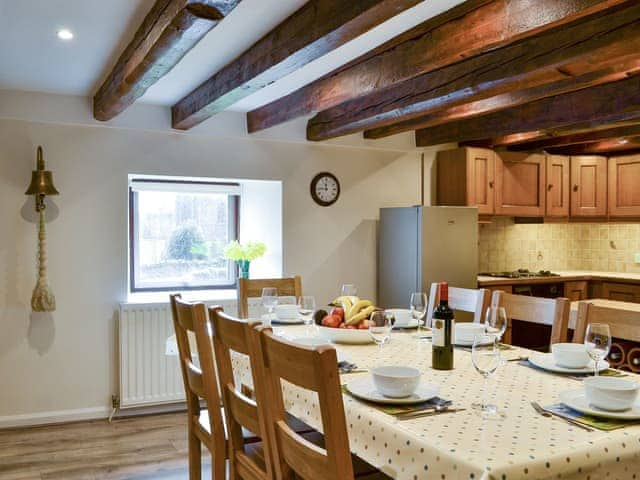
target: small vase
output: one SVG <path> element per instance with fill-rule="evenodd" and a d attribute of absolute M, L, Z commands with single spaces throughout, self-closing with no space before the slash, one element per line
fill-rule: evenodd
<path fill-rule="evenodd" d="M 237 262 L 239 267 L 239 278 L 249 279 L 250 260 L 241 260 Z"/>

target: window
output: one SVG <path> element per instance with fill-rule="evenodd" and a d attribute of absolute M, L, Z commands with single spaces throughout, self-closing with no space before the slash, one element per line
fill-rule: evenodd
<path fill-rule="evenodd" d="M 224 183 L 197 181 L 164 180 L 134 177 L 129 180 L 130 260 L 130 292 L 234 288 L 237 271 L 234 263 L 224 258 L 223 249 L 228 242 L 238 238 L 240 185 L 236 183 Z"/>

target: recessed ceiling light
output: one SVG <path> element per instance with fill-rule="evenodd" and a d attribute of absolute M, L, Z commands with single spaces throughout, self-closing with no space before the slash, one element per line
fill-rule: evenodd
<path fill-rule="evenodd" d="M 625 144 L 629 142 L 629 140 L 625 138 L 621 138 L 623 139 L 619 139 L 618 142 L 620 144 Z"/>
<path fill-rule="evenodd" d="M 64 40 L 69 40 L 73 39 L 74 35 L 71 30 L 64 28 L 57 31 L 57 35 L 59 39 Z"/>

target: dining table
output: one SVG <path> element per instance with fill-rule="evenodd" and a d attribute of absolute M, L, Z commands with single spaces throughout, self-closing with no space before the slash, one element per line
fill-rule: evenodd
<path fill-rule="evenodd" d="M 393 478 L 402 480 L 433 479 L 497 480 L 520 479 L 640 479 L 640 425 L 634 424 L 613 431 L 585 430 L 554 417 L 541 416 L 531 405 L 532 400 L 543 406 L 559 403 L 558 394 L 564 390 L 581 388 L 581 381 L 574 376 L 564 376 L 532 368 L 519 361 L 503 361 L 488 383 L 488 400 L 498 407 L 500 414 L 494 419 L 484 418 L 473 407 L 483 396 L 483 377 L 474 369 L 470 349 L 455 349 L 454 369 L 448 371 L 436 370 L 431 367 L 431 340 L 419 337 L 415 331 L 394 331 L 388 343 L 381 348 L 374 344 L 362 345 L 335 344 L 339 357 L 357 365 L 359 373 L 340 374 L 342 385 L 380 365 L 402 365 L 416 367 L 422 372 L 421 381 L 436 384 L 440 389 L 439 397 L 451 400 L 458 411 L 409 419 L 400 419 L 381 410 L 380 406 L 357 399 L 347 393 L 342 394 L 351 451 Z M 283 393 L 287 411 L 319 431 L 323 429 L 316 393 L 283 381 Z M 248 357 L 236 353 L 233 357 L 234 371 L 238 381 L 251 387 L 252 383 Z M 288 340 L 316 334 L 305 326 L 277 326 L 274 331 Z M 515 347 L 502 352 L 503 360 L 515 360 L 533 353 L 525 349 Z M 640 381 L 640 376 L 628 374 L 630 378 Z"/>

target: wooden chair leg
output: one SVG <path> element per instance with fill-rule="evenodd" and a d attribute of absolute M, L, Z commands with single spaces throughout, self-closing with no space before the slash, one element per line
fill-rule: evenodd
<path fill-rule="evenodd" d="M 212 455 L 212 480 L 224 480 L 227 478 L 231 479 L 235 477 L 235 473 L 230 464 L 229 465 L 229 474 L 227 477 L 227 462 L 225 457 L 221 455 Z"/>
<path fill-rule="evenodd" d="M 198 437 L 190 430 L 188 434 L 188 447 L 189 469 L 189 480 L 201 480 L 201 466 L 202 456 L 201 443 Z"/>

